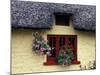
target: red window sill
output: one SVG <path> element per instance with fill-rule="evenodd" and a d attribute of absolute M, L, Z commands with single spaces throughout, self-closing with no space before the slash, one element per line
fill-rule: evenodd
<path fill-rule="evenodd" d="M 47 60 L 47 62 L 44 62 L 44 65 L 60 65 L 56 62 L 55 62 L 53 58 L 49 58 L 51 59 Z M 80 61 L 76 60 L 71 62 L 73 63 L 71 64 L 80 64 Z"/>

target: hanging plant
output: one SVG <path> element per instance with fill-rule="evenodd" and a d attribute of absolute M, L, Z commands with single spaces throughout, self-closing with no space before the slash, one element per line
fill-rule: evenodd
<path fill-rule="evenodd" d="M 70 65 L 72 61 L 74 56 L 71 48 L 69 45 L 64 46 L 66 47 L 61 48 L 59 54 L 58 59 L 58 63 L 64 65 Z"/>
<path fill-rule="evenodd" d="M 52 55 L 50 54 L 51 48 L 50 47 L 44 39 L 40 33 L 36 32 L 33 34 L 32 35 L 34 36 L 33 45 L 33 51 L 35 51 L 37 53 L 43 54 Z"/>

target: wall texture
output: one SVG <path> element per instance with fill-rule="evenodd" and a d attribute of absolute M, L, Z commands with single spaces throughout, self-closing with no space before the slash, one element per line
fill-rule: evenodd
<path fill-rule="evenodd" d="M 81 63 L 81 64 L 84 68 L 85 65 L 88 70 L 88 65 L 90 60 L 91 61 L 95 60 L 95 33 L 93 32 L 87 32 L 81 31 L 77 31 L 72 28 L 72 26 L 58 26 L 54 25 L 53 28 L 54 29 L 48 30 L 40 30 L 28 29 L 30 30 L 26 29 L 24 30 L 20 29 L 16 29 L 12 31 L 12 72 L 13 74 L 20 73 L 28 73 L 43 72 L 60 71 L 76 70 L 80 70 L 80 63 L 79 65 L 73 65 L 64 67 L 59 65 L 48 66 L 44 66 L 43 63 L 44 61 L 45 63 L 46 58 L 45 56 L 34 54 L 36 53 L 32 52 L 32 41 L 33 39 L 32 32 L 36 32 L 37 31 L 41 32 L 44 38 L 47 39 L 47 35 L 50 34 L 60 34 L 71 35 L 75 34 L 78 35 L 78 59 Z"/>

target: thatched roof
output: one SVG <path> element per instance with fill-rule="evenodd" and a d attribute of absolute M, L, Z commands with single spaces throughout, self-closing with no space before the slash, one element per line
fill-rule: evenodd
<path fill-rule="evenodd" d="M 38 2 L 28 1 L 20 1 L 12 0 L 11 3 L 11 21 L 12 27 L 16 28 L 19 27 L 34 28 L 52 28 L 53 22 L 54 13 L 66 13 L 70 14 L 68 13 L 72 14 L 72 24 L 74 28 L 79 29 L 90 30 L 94 31 L 96 27 L 96 6 L 86 5 L 67 4 L 51 3 Z"/>

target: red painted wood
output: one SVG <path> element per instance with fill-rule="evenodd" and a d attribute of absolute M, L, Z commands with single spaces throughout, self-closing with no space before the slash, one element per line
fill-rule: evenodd
<path fill-rule="evenodd" d="M 74 47 L 75 53 L 74 52 L 75 57 L 74 55 L 75 59 L 73 60 L 77 60 L 77 36 L 75 36 L 76 39 L 74 43 L 75 49 Z"/>
<path fill-rule="evenodd" d="M 49 42 L 49 38 L 52 39 L 52 37 L 56 37 L 56 48 L 55 46 L 56 53 L 56 57 L 53 57 L 47 56 L 47 61 L 43 64 L 46 65 L 57 65 L 58 64 L 56 60 L 55 62 L 55 58 L 58 57 L 60 47 L 59 44 L 59 38 L 63 36 L 64 37 L 66 37 L 65 42 L 65 44 L 68 44 L 69 42 L 68 38 L 73 37 L 75 38 L 74 44 L 75 45 L 70 47 L 73 47 L 74 57 L 73 62 L 72 60 L 72 64 L 80 64 L 80 61 L 77 61 L 77 35 L 48 35 L 47 38 Z M 52 43 L 51 47 L 53 47 L 53 40 Z"/>
<path fill-rule="evenodd" d="M 59 54 L 59 47 L 60 49 L 59 44 L 59 36 L 56 36 L 56 43 L 57 41 L 56 46 L 56 56 L 60 55 Z"/>
<path fill-rule="evenodd" d="M 56 62 L 50 61 L 49 62 L 45 62 L 44 65 L 60 65 Z M 72 63 L 73 65 L 76 64 L 80 64 L 80 61 L 73 61 Z"/>

